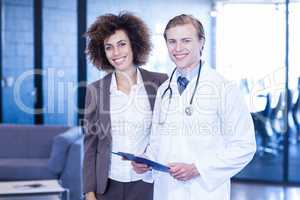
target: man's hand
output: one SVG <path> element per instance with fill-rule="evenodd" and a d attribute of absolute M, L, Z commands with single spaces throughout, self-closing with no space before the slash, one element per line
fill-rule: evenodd
<path fill-rule="evenodd" d="M 88 200 L 97 200 L 94 192 L 88 192 L 87 194 L 86 192 L 85 199 Z"/>
<path fill-rule="evenodd" d="M 150 167 L 148 165 L 139 163 L 132 161 L 131 163 L 135 172 L 139 174 L 145 173 L 146 172 L 150 170 Z"/>
<path fill-rule="evenodd" d="M 170 172 L 171 176 L 172 176 L 176 179 L 182 181 L 187 181 L 191 179 L 200 175 L 195 165 L 194 164 L 178 163 L 171 163 L 168 165 L 170 168 Z"/>

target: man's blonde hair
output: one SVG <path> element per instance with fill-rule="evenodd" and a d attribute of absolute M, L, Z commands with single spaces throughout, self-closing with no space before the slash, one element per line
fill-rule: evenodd
<path fill-rule="evenodd" d="M 205 35 L 203 26 L 201 22 L 197 19 L 191 15 L 182 14 L 177 16 L 176 16 L 170 20 L 169 21 L 167 24 L 163 34 L 166 41 L 167 39 L 166 34 L 167 30 L 176 26 L 188 24 L 192 24 L 195 28 L 197 32 L 197 34 L 199 38 L 199 40 L 204 39 L 205 41 Z"/>

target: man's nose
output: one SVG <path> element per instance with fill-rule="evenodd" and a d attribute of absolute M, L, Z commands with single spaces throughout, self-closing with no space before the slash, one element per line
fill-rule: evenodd
<path fill-rule="evenodd" d="M 182 44 L 179 42 L 177 42 L 175 48 L 176 51 L 181 51 L 182 49 Z"/>

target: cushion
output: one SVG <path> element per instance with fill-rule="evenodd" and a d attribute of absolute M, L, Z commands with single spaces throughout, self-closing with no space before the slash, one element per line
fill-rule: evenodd
<path fill-rule="evenodd" d="M 70 147 L 70 145 L 76 141 L 82 134 L 81 127 L 74 127 L 72 128 L 71 128 L 65 132 L 55 137 L 54 136 L 54 141 L 52 147 L 49 161 L 48 162 L 48 166 L 51 171 L 57 174 L 61 173 L 64 168 L 67 157 L 68 151 Z"/>
<path fill-rule="evenodd" d="M 48 159 L 19 159 L 13 158 L 15 159 L 10 159 L 4 158 L 6 159 L 0 159 L 0 180 L 3 181 L 7 181 L 28 180 L 49 179 L 56 179 L 59 177 L 49 170 L 47 165 L 48 163 Z"/>
<path fill-rule="evenodd" d="M 58 135 L 69 129 L 70 127 L 63 126 L 43 125 L 0 125 L 0 158 L 17 158 L 48 159 L 50 155 L 53 138 Z"/>

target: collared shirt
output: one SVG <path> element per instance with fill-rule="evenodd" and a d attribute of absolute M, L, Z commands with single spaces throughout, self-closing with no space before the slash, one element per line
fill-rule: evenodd
<path fill-rule="evenodd" d="M 111 94 L 110 95 L 111 122 L 112 128 L 112 152 L 125 152 L 132 153 L 136 155 L 140 155 L 144 153 L 146 147 L 149 141 L 152 113 L 146 90 L 139 70 L 137 70 L 137 84 L 132 86 L 130 93 L 128 95 L 119 90 L 118 91 L 115 74 L 113 74 L 110 89 Z M 145 175 L 135 173 L 132 168 L 130 161 L 125 161 L 120 157 L 112 154 L 109 176 L 111 179 L 122 182 L 129 182 L 143 179 Z"/>
<path fill-rule="evenodd" d="M 185 77 L 186 78 L 190 81 L 194 78 L 197 77 L 200 65 L 201 64 L 197 65 L 193 70 L 186 74 L 185 74 L 181 71 L 177 69 L 176 72 L 176 81 L 178 77 L 181 76 Z M 202 68 L 204 64 L 204 63 L 205 62 L 201 61 L 202 63 Z"/>

